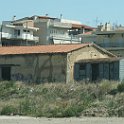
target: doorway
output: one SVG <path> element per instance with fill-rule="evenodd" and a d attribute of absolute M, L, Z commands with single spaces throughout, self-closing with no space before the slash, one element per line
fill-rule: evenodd
<path fill-rule="evenodd" d="M 99 76 L 99 65 L 100 64 L 96 63 L 91 65 L 92 67 L 92 81 L 94 81 L 98 80 Z"/>
<path fill-rule="evenodd" d="M 1 70 L 2 74 L 1 77 L 2 75 L 2 80 L 9 80 L 7 81 L 11 80 L 11 67 L 2 67 Z"/>

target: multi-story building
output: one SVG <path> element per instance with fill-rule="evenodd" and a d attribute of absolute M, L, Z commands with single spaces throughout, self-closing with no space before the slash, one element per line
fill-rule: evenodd
<path fill-rule="evenodd" d="M 60 44 L 81 43 L 81 38 L 77 36 L 79 35 L 77 34 L 85 33 L 89 31 L 92 31 L 93 29 L 92 27 L 81 24 L 81 22 L 77 21 L 73 21 L 65 19 L 60 18 L 56 18 L 45 16 L 34 16 L 30 17 L 26 17 L 18 20 L 10 21 L 5 21 L 3 22 L 1 27 L 2 31 L 1 37 L 2 41 L 2 45 L 26 45 L 45 44 Z"/>
<path fill-rule="evenodd" d="M 74 21 L 58 18 L 53 18 L 46 16 L 33 16 L 34 20 L 34 25 L 39 28 L 39 32 L 38 30 L 37 35 L 38 35 L 40 40 L 40 44 L 62 44 L 77 43 L 81 43 L 81 39 L 77 36 L 77 34 L 86 32 L 87 31 L 91 31 L 94 29 L 91 27 L 83 25 L 79 22 L 78 21 Z"/>
<path fill-rule="evenodd" d="M 39 28 L 39 32 L 38 30 L 37 35 L 39 36 L 40 44 L 55 44 L 68 43 L 73 42 L 73 41 L 78 43 L 79 41 L 78 37 L 77 39 L 76 37 L 75 39 L 68 35 L 68 31 L 71 27 L 72 25 L 68 23 L 64 23 L 60 22 L 60 20 L 56 18 L 52 18 L 44 16 L 45 17 L 41 16 L 37 16 L 37 18 L 35 15 L 34 20 L 34 25 Z"/>
<path fill-rule="evenodd" d="M 1 25 L 1 30 L 0 32 L 2 32 L 0 36 L 1 42 L 1 43 L 3 46 L 14 45 L 33 45 L 38 44 L 39 40 L 39 37 L 34 35 L 34 33 L 38 31 L 40 29 L 35 27 L 34 28 L 34 24 L 32 20 L 29 20 L 25 18 L 25 19 L 13 21 L 3 21 Z"/>
<path fill-rule="evenodd" d="M 118 56 L 124 56 L 124 27 L 122 26 L 113 26 L 115 27 L 111 26 L 111 24 L 109 23 L 107 23 L 104 25 L 97 26 L 99 27 L 95 30 L 97 31 L 87 33 L 85 34 L 79 35 L 80 38 L 81 36 L 82 42 L 82 43 L 91 42 L 93 42 L 102 47 L 117 55 Z"/>

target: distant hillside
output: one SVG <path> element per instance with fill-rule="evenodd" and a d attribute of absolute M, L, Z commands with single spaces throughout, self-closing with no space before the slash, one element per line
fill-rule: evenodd
<path fill-rule="evenodd" d="M 106 117 L 115 116 L 124 117 L 124 83 L 113 82 L 107 81 L 103 81 L 99 83 L 91 83 L 85 84 L 87 83 L 80 82 L 73 84 L 62 84 L 60 83 L 56 84 L 52 83 L 40 84 L 25 84 L 21 82 L 15 82 L 9 81 L 11 82 L 4 81 L 6 82 L 0 82 L 0 114 L 3 115 L 18 115 L 44 117 L 70 117 L 77 116 L 75 117 L 84 116 L 89 116 Z"/>

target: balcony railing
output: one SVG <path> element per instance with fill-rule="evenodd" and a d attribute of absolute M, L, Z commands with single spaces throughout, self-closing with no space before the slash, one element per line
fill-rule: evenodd
<path fill-rule="evenodd" d="M 6 33 L 2 32 L 2 36 L 1 34 L 2 38 L 7 39 L 20 40 L 25 40 L 38 42 L 39 41 L 39 37 L 33 36 L 29 34 L 19 35 L 20 36 L 16 35 L 15 35 L 8 33 Z"/>
<path fill-rule="evenodd" d="M 39 37 L 33 36 L 33 41 L 39 42 Z"/>
<path fill-rule="evenodd" d="M 71 28 L 72 26 L 72 24 L 59 22 L 51 21 L 50 24 L 50 26 L 62 28 Z"/>
<path fill-rule="evenodd" d="M 72 36 L 68 35 L 67 36 L 61 35 L 50 35 L 50 39 L 57 40 L 61 40 L 61 42 L 66 43 L 66 42 L 69 43 L 81 43 L 81 39 L 80 38 L 76 36 Z"/>

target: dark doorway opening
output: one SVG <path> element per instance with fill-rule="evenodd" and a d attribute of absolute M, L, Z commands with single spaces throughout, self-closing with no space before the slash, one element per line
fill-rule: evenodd
<path fill-rule="evenodd" d="M 92 64 L 92 81 L 94 81 L 98 80 L 99 76 L 99 64 L 95 63 L 96 64 Z"/>
<path fill-rule="evenodd" d="M 1 71 L 2 73 L 2 79 L 5 80 L 11 80 L 11 75 L 10 77 L 11 73 L 11 67 L 2 67 Z"/>

